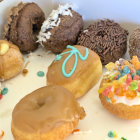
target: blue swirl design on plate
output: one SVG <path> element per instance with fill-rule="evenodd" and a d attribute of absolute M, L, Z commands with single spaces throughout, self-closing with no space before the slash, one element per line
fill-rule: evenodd
<path fill-rule="evenodd" d="M 78 55 L 80 59 L 84 61 L 85 60 L 87 59 L 89 53 L 88 48 L 85 48 L 86 54 L 85 52 L 85 56 L 82 56 L 78 49 L 70 45 L 66 45 L 68 46 L 66 48 L 72 49 L 71 50 L 60 54 L 56 56 L 55 61 L 57 61 L 61 60 L 62 56 L 66 54 L 70 53 L 68 56 L 64 61 L 62 65 L 62 72 L 65 77 L 70 77 L 74 72 L 76 68 L 78 60 Z M 65 68 L 65 66 L 67 62 L 71 57 L 72 56 L 74 55 L 75 57 L 75 62 L 72 69 L 69 73 L 66 73 Z"/>

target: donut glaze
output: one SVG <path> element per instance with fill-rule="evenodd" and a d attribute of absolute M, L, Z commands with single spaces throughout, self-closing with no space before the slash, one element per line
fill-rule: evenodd
<path fill-rule="evenodd" d="M 8 18 L 7 22 L 5 26 L 4 38 L 12 42 L 18 46 L 22 52 L 29 52 L 34 50 L 37 48 L 38 44 L 36 43 L 37 39 L 36 35 L 37 35 L 40 29 L 42 24 L 45 19 L 44 13 L 43 12 L 37 4 L 33 3 L 24 3 L 26 4 L 21 3 L 17 6 L 12 8 L 8 16 Z"/>
<path fill-rule="evenodd" d="M 76 119 L 82 119 L 85 115 L 83 108 L 79 106 L 78 102 L 77 102 L 69 91 L 62 87 L 56 86 L 46 86 L 48 87 L 43 87 L 39 89 L 24 97 L 16 106 L 13 111 L 12 116 L 12 127 L 13 133 L 15 137 L 18 136 L 14 133 L 15 127 L 21 134 L 26 133 L 29 137 L 29 134 L 35 135 L 41 138 L 41 134 L 45 134 L 66 123 L 72 122 Z"/>

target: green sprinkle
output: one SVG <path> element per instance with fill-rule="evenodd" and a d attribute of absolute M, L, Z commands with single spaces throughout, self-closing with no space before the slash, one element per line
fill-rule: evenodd
<path fill-rule="evenodd" d="M 111 77 L 110 75 L 110 80 L 113 80 L 115 76 L 116 75 L 112 75 Z"/>
<path fill-rule="evenodd" d="M 113 131 L 109 131 L 108 133 L 108 137 L 113 138 L 114 138 L 115 135 Z"/>
<path fill-rule="evenodd" d="M 3 88 L 2 92 L 0 93 L 3 95 L 4 95 L 8 93 L 8 88 Z"/>
<path fill-rule="evenodd" d="M 46 74 L 42 71 L 38 71 L 37 74 L 39 77 L 42 77 Z"/>
<path fill-rule="evenodd" d="M 128 140 L 126 138 L 122 137 L 121 136 L 121 140 Z"/>
<path fill-rule="evenodd" d="M 137 69 L 136 74 L 140 76 L 140 70 L 138 70 Z"/>
<path fill-rule="evenodd" d="M 138 88 L 138 84 L 136 80 L 134 80 L 134 81 L 130 83 L 130 89 L 133 90 L 137 90 Z"/>

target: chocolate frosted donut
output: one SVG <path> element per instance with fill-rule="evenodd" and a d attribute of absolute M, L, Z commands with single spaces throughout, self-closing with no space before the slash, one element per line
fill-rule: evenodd
<path fill-rule="evenodd" d="M 133 58 L 131 57 L 135 55 L 138 56 L 139 60 L 140 58 L 140 29 L 138 28 L 139 29 L 134 30 L 130 37 L 129 42 L 129 53 L 131 58 Z"/>
<path fill-rule="evenodd" d="M 37 4 L 33 3 L 24 3 L 26 4 L 21 3 L 17 5 L 18 6 L 12 8 L 8 16 L 8 18 L 7 22 L 5 26 L 4 38 L 12 42 L 18 46 L 22 52 L 28 52 L 32 51 L 36 49 L 38 45 L 36 42 L 37 41 L 37 37 L 36 37 L 40 30 L 42 24 L 45 19 L 44 13 L 43 12 Z"/>
<path fill-rule="evenodd" d="M 114 22 L 114 21 L 107 19 L 105 20 L 101 20 L 91 25 L 86 29 L 82 32 L 78 38 L 78 43 L 76 44 L 82 45 L 91 49 L 97 53 L 100 57 L 103 64 L 107 64 L 109 62 L 114 62 L 124 55 L 127 49 L 127 38 L 128 32 L 122 28 L 119 24 Z"/>
<path fill-rule="evenodd" d="M 83 28 L 83 21 L 82 16 L 77 13 L 74 11 L 72 9 L 71 5 L 67 4 L 63 5 L 59 5 L 59 7 L 57 10 L 53 10 L 49 17 L 48 18 L 43 24 L 41 28 L 41 30 L 38 37 L 38 42 L 40 42 L 40 44 L 44 46 L 48 49 L 55 53 L 59 53 L 63 51 L 66 47 L 68 45 L 72 45 L 76 44 L 77 38 L 79 34 L 79 33 Z"/>

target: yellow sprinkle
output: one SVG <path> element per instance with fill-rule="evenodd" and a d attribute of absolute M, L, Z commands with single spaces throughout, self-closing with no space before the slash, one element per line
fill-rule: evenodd
<path fill-rule="evenodd" d="M 111 62 L 106 65 L 105 66 L 109 71 L 114 69 L 115 68 L 115 64 L 112 62 Z"/>
<path fill-rule="evenodd" d="M 103 88 L 99 88 L 98 92 L 100 95 L 103 91 Z"/>
<path fill-rule="evenodd" d="M 129 63 L 126 59 L 124 63 L 125 65 L 129 65 Z"/>
<path fill-rule="evenodd" d="M 115 133 L 114 138 L 117 138 L 117 135 L 115 131 L 114 130 L 114 135 Z"/>
<path fill-rule="evenodd" d="M 9 49 L 9 45 L 4 43 L 0 45 L 0 55 L 4 55 Z"/>
<path fill-rule="evenodd" d="M 127 75 L 123 75 L 125 76 L 121 77 L 118 81 L 122 83 L 124 83 L 126 81 L 127 77 Z"/>
<path fill-rule="evenodd" d="M 121 66 L 122 71 L 124 68 L 124 66 Z"/>

